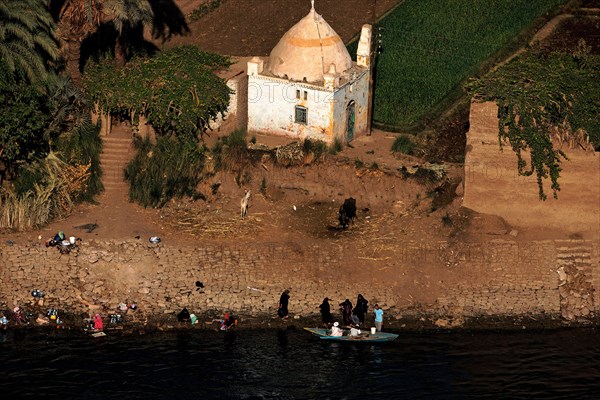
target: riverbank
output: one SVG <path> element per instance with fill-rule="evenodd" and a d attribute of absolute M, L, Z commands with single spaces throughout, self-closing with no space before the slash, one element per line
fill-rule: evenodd
<path fill-rule="evenodd" d="M 498 316 L 480 317 L 456 320 L 439 318 L 432 316 L 417 316 L 385 315 L 383 331 L 408 334 L 421 333 L 497 331 L 549 330 L 580 328 L 589 328 L 596 329 L 600 325 L 600 321 L 588 319 L 568 322 L 557 315 L 553 316 L 545 315 Z M 195 314 L 198 319 L 196 324 L 177 321 L 177 315 L 147 316 L 140 310 L 121 314 L 121 322 L 115 323 L 110 322 L 110 314 L 103 314 L 104 332 L 108 335 L 142 335 L 160 332 L 205 331 L 220 331 L 220 320 L 222 316 L 215 312 Z M 232 331 L 263 330 L 301 330 L 305 327 L 322 327 L 320 315 L 299 316 L 291 314 L 289 318 L 283 319 L 269 315 L 243 315 L 233 314 L 239 323 Z M 43 332 L 49 334 L 59 331 L 67 331 L 84 335 L 88 333 L 86 321 L 87 315 L 77 315 L 59 310 L 60 325 L 53 321 L 43 324 L 35 323 L 37 316 L 42 316 L 44 310 L 38 307 L 24 310 L 32 315 L 26 325 L 9 324 L 8 330 Z M 363 323 L 363 329 L 367 330 L 373 325 L 372 318 Z"/>
<path fill-rule="evenodd" d="M 11 311 L 16 305 L 36 316 L 52 306 L 64 315 L 69 327 L 80 327 L 84 318 L 100 312 L 106 319 L 121 304 L 137 303 L 138 309 L 130 315 L 135 323 L 150 329 L 173 329 L 178 327 L 175 317 L 183 307 L 199 316 L 202 327 L 209 320 L 221 318 L 226 311 L 234 312 L 247 327 L 317 326 L 318 308 L 324 297 L 330 298 L 332 311 L 345 299 L 354 300 L 359 292 L 369 301 L 370 310 L 377 302 L 386 314 L 386 327 L 393 329 L 491 329 L 598 325 L 595 298 L 596 277 L 593 266 L 596 248 L 586 240 L 516 242 L 512 240 L 498 239 L 481 243 L 467 242 L 438 242 L 433 245 L 404 242 L 393 262 L 370 261 L 362 259 L 348 247 L 344 249 L 323 240 L 320 246 L 307 245 L 291 238 L 281 242 L 233 244 L 203 242 L 195 246 L 155 244 L 140 240 L 99 240 L 83 241 L 67 255 L 38 243 L 0 244 L 0 307 Z M 285 289 L 290 289 L 290 319 L 283 323 L 274 318 L 280 293 Z M 31 294 L 34 288 L 45 292 L 44 304 L 37 306 L 38 302 Z M 203 281 L 204 288 L 197 290 L 196 281 Z M 588 256 L 571 256 L 588 250 Z"/>

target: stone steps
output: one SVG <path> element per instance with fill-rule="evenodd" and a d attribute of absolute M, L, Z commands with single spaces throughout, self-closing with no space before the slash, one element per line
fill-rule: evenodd
<path fill-rule="evenodd" d="M 112 131 L 110 135 L 102 137 L 103 145 L 103 149 L 100 157 L 100 161 L 103 171 L 103 183 L 106 191 L 112 192 L 116 190 L 128 191 L 128 185 L 125 179 L 123 170 L 127 164 L 132 158 L 134 154 L 131 131 L 127 128 L 123 127 L 118 127 Z"/>
<path fill-rule="evenodd" d="M 562 316 L 567 320 L 582 319 L 589 318 L 593 313 L 594 307 L 593 272 L 593 246 L 591 241 L 577 240 L 570 241 L 555 241 L 557 274 L 559 274 L 559 291 Z"/>

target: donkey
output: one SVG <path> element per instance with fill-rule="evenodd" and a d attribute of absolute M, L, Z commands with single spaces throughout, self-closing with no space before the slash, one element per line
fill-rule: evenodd
<path fill-rule="evenodd" d="M 245 191 L 245 194 L 241 201 L 241 218 L 244 219 L 247 213 L 249 205 L 249 201 L 251 196 L 251 192 L 252 191 L 249 190 Z"/>

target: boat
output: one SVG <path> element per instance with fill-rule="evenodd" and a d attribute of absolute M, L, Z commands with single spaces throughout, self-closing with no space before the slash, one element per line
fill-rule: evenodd
<path fill-rule="evenodd" d="M 306 327 L 303 329 L 324 340 L 340 341 L 355 342 L 390 342 L 395 340 L 398 336 L 397 334 L 382 332 L 371 333 L 366 331 L 357 336 L 349 336 L 345 331 L 343 336 L 329 336 L 330 330 L 323 328 L 308 328 Z"/>

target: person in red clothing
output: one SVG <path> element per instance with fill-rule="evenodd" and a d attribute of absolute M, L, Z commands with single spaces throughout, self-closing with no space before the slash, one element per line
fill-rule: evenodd
<path fill-rule="evenodd" d="M 96 314 L 94 320 L 94 329 L 99 331 L 103 330 L 103 324 L 102 317 L 99 315 L 101 314 Z"/>

